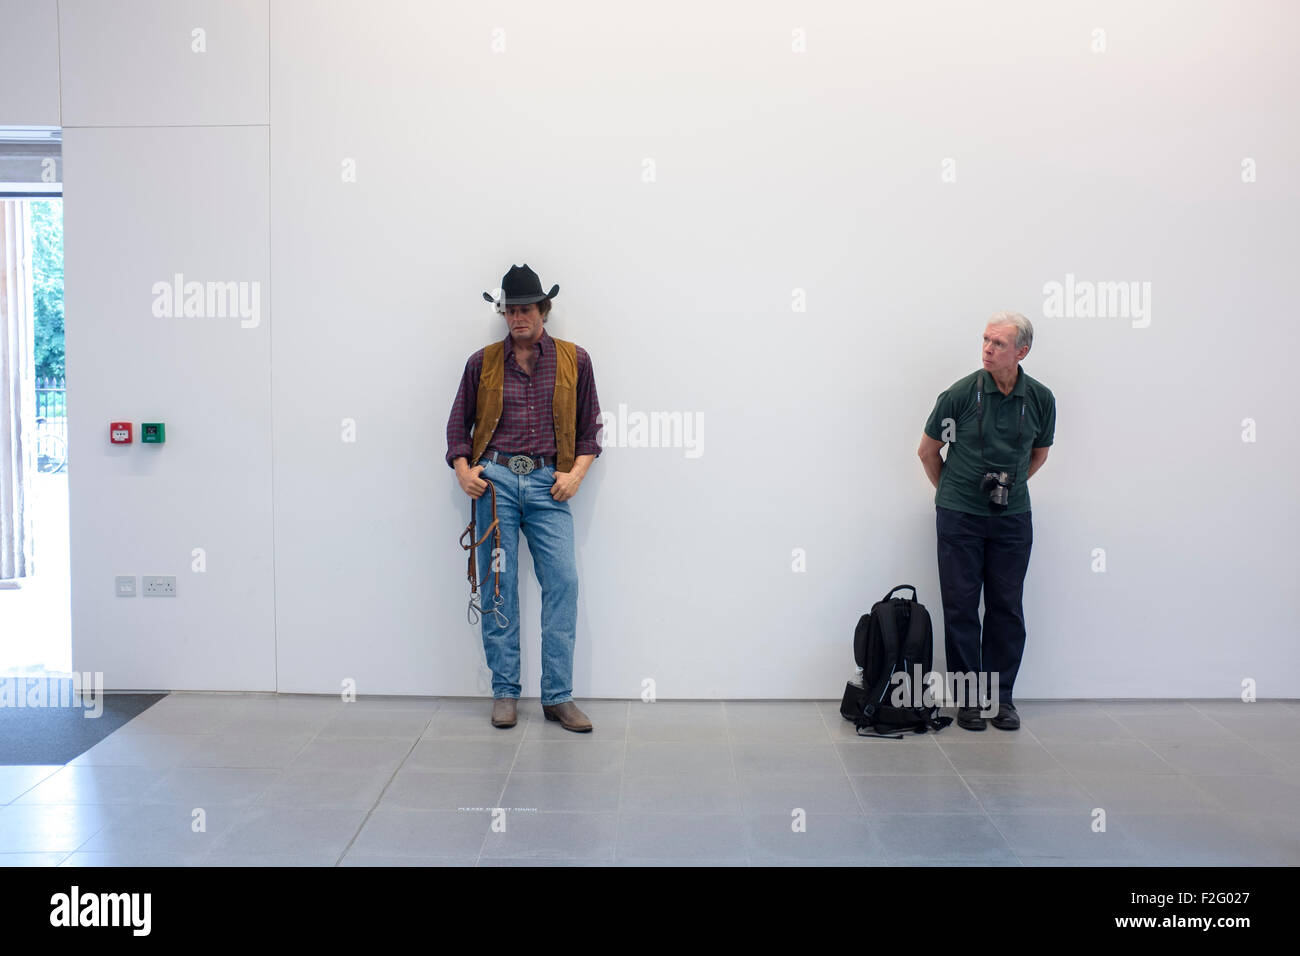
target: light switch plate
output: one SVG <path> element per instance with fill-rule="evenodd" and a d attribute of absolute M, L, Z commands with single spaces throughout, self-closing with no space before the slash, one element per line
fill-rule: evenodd
<path fill-rule="evenodd" d="M 120 597 L 132 597 L 136 596 L 136 580 L 135 576 L 117 576 L 115 579 L 116 595 Z"/>

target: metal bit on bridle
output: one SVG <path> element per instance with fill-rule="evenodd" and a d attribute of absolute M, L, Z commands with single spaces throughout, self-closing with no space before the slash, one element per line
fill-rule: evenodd
<path fill-rule="evenodd" d="M 471 500 L 471 513 L 469 525 L 460 537 L 460 544 L 468 553 L 468 579 L 471 585 L 471 594 L 467 610 L 467 620 L 472 625 L 478 624 L 484 612 L 479 591 L 480 586 L 486 584 L 488 575 L 494 575 L 493 606 L 487 611 L 494 614 L 499 628 L 509 625 L 509 620 L 500 609 L 504 603 L 499 586 L 500 571 L 494 560 L 489 570 L 480 581 L 477 574 L 477 547 L 493 534 L 493 554 L 500 554 L 500 533 L 495 486 L 491 480 L 484 478 L 491 496 L 491 508 L 492 520 L 483 536 L 476 539 L 476 522 L 477 500 Z M 472 543 L 466 543 L 467 538 Z"/>
<path fill-rule="evenodd" d="M 467 612 L 467 620 L 472 625 L 477 625 L 481 619 L 483 611 L 477 593 L 472 593 L 469 602 Z M 505 603 L 498 592 L 494 597 L 493 605 L 488 611 L 495 616 L 498 626 L 503 628 L 509 624 L 509 620 L 499 608 Z M 486 579 L 485 575 L 484 584 Z"/>

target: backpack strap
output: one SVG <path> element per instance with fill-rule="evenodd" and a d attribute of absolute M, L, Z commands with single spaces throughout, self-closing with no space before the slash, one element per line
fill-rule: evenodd
<path fill-rule="evenodd" d="M 904 739 L 904 734 L 900 733 L 892 734 L 882 734 L 877 732 L 867 733 L 863 732 L 864 727 L 869 727 L 872 725 L 863 723 L 864 724 L 855 724 L 857 736 L 864 737 L 873 737 L 883 739 L 895 739 L 900 740 Z"/>
<path fill-rule="evenodd" d="M 922 651 L 927 640 L 932 640 L 932 633 L 928 633 L 930 629 L 926 625 L 928 621 L 928 616 L 923 607 L 915 601 L 915 588 L 914 593 L 914 598 L 910 600 L 905 599 L 909 605 L 909 625 L 908 632 L 902 643 L 902 656 L 905 661 L 911 663 L 919 661 Z"/>
<path fill-rule="evenodd" d="M 921 616 L 916 613 L 916 603 L 917 591 L 913 585 L 902 585 L 891 589 L 882 602 L 886 610 L 880 615 L 880 622 L 885 648 L 890 660 L 895 664 L 901 659 L 906 664 L 918 660 L 920 651 L 926 639 L 932 636 L 925 633 Z M 912 599 L 898 598 L 908 606 L 909 616 L 908 632 L 904 637 L 899 634 L 892 595 L 903 589 L 911 589 Z M 883 696 L 873 696 L 871 701 L 879 703 Z M 909 680 L 912 675 L 906 674 Z"/>
<path fill-rule="evenodd" d="M 928 729 L 935 732 L 938 732 L 950 725 L 953 721 L 953 718 L 948 716 L 938 716 L 937 708 L 933 708 L 929 711 L 922 712 L 922 718 L 924 721 L 924 725 L 916 730 L 917 733 L 924 733 Z"/>
<path fill-rule="evenodd" d="M 904 661 L 913 663 L 919 660 L 921 653 L 927 642 L 933 641 L 928 615 L 923 606 L 915 601 L 915 591 L 913 587 L 914 599 L 909 602 L 911 606 L 908 633 L 903 643 L 902 654 Z M 915 712 L 925 723 L 916 731 L 923 734 L 927 729 L 937 732 L 954 722 L 952 717 L 940 716 L 938 707 L 916 707 Z"/>
<path fill-rule="evenodd" d="M 887 601 L 897 592 L 904 589 L 910 589 L 913 593 L 912 600 L 916 600 L 918 592 L 915 586 L 906 584 L 894 587 L 882 600 Z"/>
<path fill-rule="evenodd" d="M 886 599 L 872 608 L 872 615 L 877 617 L 881 633 L 884 659 L 889 662 L 889 672 L 882 671 L 875 683 L 868 690 L 864 711 L 868 717 L 872 716 L 883 700 L 890 684 L 894 666 L 897 662 L 900 648 L 898 631 L 893 605 Z"/>

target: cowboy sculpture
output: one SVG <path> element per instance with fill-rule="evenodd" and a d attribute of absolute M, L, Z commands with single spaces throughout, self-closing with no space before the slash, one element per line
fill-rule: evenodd
<path fill-rule="evenodd" d="M 467 362 L 447 426 L 447 463 L 454 468 L 461 488 L 472 500 L 470 576 L 477 591 L 479 569 L 485 572 L 481 622 L 486 661 L 493 674 L 492 726 L 515 727 L 521 690 L 517 575 L 518 533 L 523 529 L 541 589 L 541 702 L 544 715 L 572 732 L 589 732 L 593 725 L 572 700 L 572 679 L 578 588 L 572 516 L 569 503 L 601 448 L 597 439 L 599 407 L 589 353 L 572 342 L 551 338 L 544 329 L 558 285 L 543 293 L 538 275 L 526 264 L 512 266 L 502 280 L 502 297 L 482 294 L 507 321 L 507 337 L 473 353 Z M 488 529 L 476 540 L 475 527 Z"/>

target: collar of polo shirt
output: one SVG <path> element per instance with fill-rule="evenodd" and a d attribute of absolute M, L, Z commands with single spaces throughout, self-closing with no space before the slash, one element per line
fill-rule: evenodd
<path fill-rule="evenodd" d="M 1025 397 L 1026 390 L 1025 375 L 1023 371 L 1023 367 L 1018 365 L 1017 368 L 1017 379 L 1012 391 L 1005 397 L 1018 396 Z M 987 393 L 997 392 L 1001 394 L 1000 390 L 991 373 L 986 369 L 983 370 L 985 378 L 984 391 Z"/>

